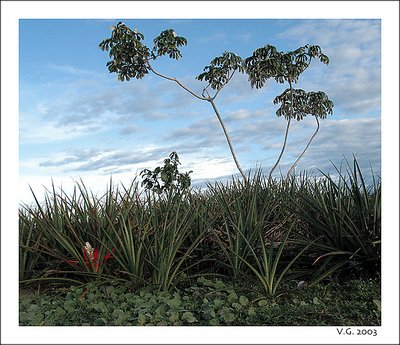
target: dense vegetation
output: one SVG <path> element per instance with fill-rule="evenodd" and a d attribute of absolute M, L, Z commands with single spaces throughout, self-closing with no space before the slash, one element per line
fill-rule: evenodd
<path fill-rule="evenodd" d="M 368 183 L 355 160 L 345 173 L 337 171 L 336 177 L 303 175 L 273 180 L 267 179 L 258 171 L 243 182 L 234 178 L 230 182 L 210 184 L 206 190 L 170 188 L 158 193 L 141 188 L 135 180 L 129 188 L 110 186 L 104 196 L 95 196 L 80 182 L 71 196 L 54 188 L 46 195 L 44 203 L 33 206 L 21 206 L 19 213 L 20 229 L 20 285 L 25 290 L 36 283 L 45 288 L 46 294 L 20 296 L 20 324 L 117 324 L 236 324 L 295 325 L 352 323 L 379 324 L 380 276 L 381 189 L 380 179 L 372 174 Z M 81 310 L 77 319 L 64 316 L 76 308 Z M 55 298 L 49 286 L 60 286 L 68 290 L 59 290 Z M 367 292 L 357 302 L 353 300 L 360 289 Z M 313 314 L 308 321 L 300 316 L 303 312 Z M 273 313 L 290 313 L 282 319 Z M 352 306 L 351 313 L 346 315 L 346 304 Z M 181 302 L 171 306 L 172 300 Z"/>
<path fill-rule="evenodd" d="M 228 325 L 291 326 L 330 326 L 334 325 L 359 326 L 380 326 L 380 286 L 378 280 L 353 280 L 340 284 L 336 283 L 320 284 L 308 289 L 297 289 L 295 284 L 285 284 L 281 295 L 271 299 L 257 296 L 257 293 L 248 288 L 226 284 L 220 280 L 213 280 L 200 277 L 195 284 L 180 289 L 174 292 L 156 291 L 146 288 L 133 291 L 130 283 L 110 282 L 106 285 L 88 284 L 84 287 L 73 287 L 69 289 L 61 289 L 51 292 L 37 294 L 31 292 L 22 296 L 20 307 L 20 325 L 69 326 L 79 325 L 90 326 L 159 325 L 224 326 Z"/>

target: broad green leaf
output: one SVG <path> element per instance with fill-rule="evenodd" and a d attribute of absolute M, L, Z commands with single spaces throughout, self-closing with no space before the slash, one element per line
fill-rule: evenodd
<path fill-rule="evenodd" d="M 160 305 L 155 311 L 157 315 L 163 316 L 165 315 L 166 309 L 165 305 Z"/>
<path fill-rule="evenodd" d="M 218 319 L 216 318 L 212 318 L 211 320 L 210 318 L 209 325 L 212 326 L 218 326 L 220 324 Z"/>
<path fill-rule="evenodd" d="M 94 323 L 95 326 L 105 326 L 107 324 L 107 320 L 104 318 L 99 318 L 95 320 Z"/>
<path fill-rule="evenodd" d="M 258 303 L 258 305 L 262 307 L 263 306 L 264 306 L 268 305 L 268 301 L 266 300 L 260 300 Z"/>
<path fill-rule="evenodd" d="M 216 308 L 218 308 L 224 305 L 225 303 L 224 301 L 218 298 L 217 298 L 213 300 L 213 303 Z"/>
<path fill-rule="evenodd" d="M 191 312 L 184 312 L 181 317 L 181 320 L 184 321 L 188 322 L 189 323 L 193 323 L 197 321 L 197 320 Z"/>
<path fill-rule="evenodd" d="M 72 312 L 75 308 L 75 302 L 72 300 L 68 300 L 64 302 L 64 308 L 68 313 Z"/>
<path fill-rule="evenodd" d="M 179 320 L 180 318 L 180 314 L 178 312 L 174 312 L 169 316 L 169 320 L 172 322 L 175 322 Z"/>
<path fill-rule="evenodd" d="M 254 307 L 250 307 L 248 310 L 248 315 L 251 317 L 256 316 L 256 311 Z"/>
<path fill-rule="evenodd" d="M 230 308 L 225 307 L 221 309 L 220 314 L 223 319 L 226 323 L 230 323 L 234 321 L 236 317 L 235 316 L 235 315 Z"/>
<path fill-rule="evenodd" d="M 60 307 L 57 307 L 55 311 L 55 315 L 60 316 L 64 316 L 66 313 L 66 311 Z"/>
<path fill-rule="evenodd" d="M 139 325 L 143 325 L 146 324 L 147 320 L 147 317 L 143 314 L 139 314 L 138 319 L 138 323 Z"/>
<path fill-rule="evenodd" d="M 249 301 L 247 297 L 242 295 L 241 295 L 239 299 L 239 303 L 243 306 L 247 306 L 249 303 Z"/>
<path fill-rule="evenodd" d="M 177 296 L 176 295 L 173 299 L 168 301 L 167 303 L 170 307 L 171 308 L 178 308 L 180 307 L 182 302 L 181 301 L 179 297 Z"/>
<path fill-rule="evenodd" d="M 232 302 L 232 307 L 238 310 L 242 308 L 242 305 L 240 303 L 234 302 L 233 304 Z"/>
<path fill-rule="evenodd" d="M 230 293 L 227 298 L 228 302 L 232 302 L 237 300 L 237 294 L 235 293 Z"/>
<path fill-rule="evenodd" d="M 215 288 L 220 289 L 224 288 L 226 287 L 225 283 L 220 280 L 217 280 L 215 283 Z"/>

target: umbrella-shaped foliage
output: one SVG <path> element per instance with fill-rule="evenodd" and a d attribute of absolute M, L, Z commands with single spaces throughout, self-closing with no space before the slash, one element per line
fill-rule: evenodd
<path fill-rule="evenodd" d="M 322 63 L 327 64 L 329 63 L 329 59 L 326 55 L 322 53 L 321 48 L 317 45 L 306 45 L 290 52 L 278 52 L 274 46 L 268 44 L 263 47 L 256 49 L 251 56 L 244 60 L 244 67 L 251 85 L 253 87 L 262 88 L 268 79 L 274 78 L 279 83 L 292 82 L 297 83 L 299 77 L 309 66 L 313 58 L 318 58 Z"/>
<path fill-rule="evenodd" d="M 323 91 L 318 91 L 306 92 L 301 89 L 287 89 L 280 95 L 275 97 L 274 104 L 280 104 L 279 108 L 276 112 L 276 116 L 283 116 L 287 119 L 292 118 L 299 121 L 308 115 L 311 115 L 323 119 L 332 114 L 334 104 Z"/>
<path fill-rule="evenodd" d="M 230 52 L 224 52 L 222 55 L 215 58 L 211 61 L 209 65 L 204 68 L 204 72 L 197 76 L 196 79 L 200 80 L 204 80 L 208 82 L 212 89 L 219 90 L 229 82 L 233 75 L 237 71 L 243 73 L 244 71 L 242 64 L 242 58 L 234 53 Z"/>
<path fill-rule="evenodd" d="M 234 53 L 226 52 L 219 57 L 214 58 L 209 65 L 204 68 L 204 72 L 197 77 L 198 80 L 204 80 L 210 84 L 204 89 L 202 95 L 198 95 L 183 84 L 176 78 L 170 77 L 155 70 L 151 63 L 161 56 L 168 55 L 169 58 L 177 60 L 182 57 L 179 47 L 185 46 L 187 42 L 186 38 L 177 35 L 173 29 L 168 29 L 163 31 L 153 40 L 154 46 L 151 50 L 143 43 L 144 35 L 136 29 L 132 30 L 120 21 L 116 26 L 111 27 L 112 32 L 110 38 L 103 40 L 98 47 L 104 51 L 109 51 L 109 55 L 111 59 L 107 64 L 108 69 L 110 73 L 117 73 L 119 81 L 128 81 L 132 78 L 141 79 L 150 72 L 164 79 L 175 82 L 182 88 L 193 96 L 199 99 L 210 103 L 216 116 L 222 128 L 235 163 L 244 180 L 246 180 L 246 176 L 240 166 L 227 130 L 214 101 L 219 92 L 232 78 L 236 69 L 243 73 L 242 59 Z M 212 96 L 208 93 L 207 89 L 209 86 L 217 92 Z"/>
<path fill-rule="evenodd" d="M 327 55 L 323 54 L 321 48 L 317 45 L 305 45 L 293 51 L 285 52 L 280 52 L 273 46 L 269 44 L 255 50 L 252 55 L 244 60 L 244 68 L 252 87 L 262 88 L 267 81 L 272 78 L 277 82 L 282 84 L 287 82 L 290 86 L 283 93 L 274 99 L 274 104 L 282 104 L 276 113 L 279 117 L 283 115 L 288 122 L 287 123 L 284 141 L 279 157 L 270 172 L 270 177 L 280 161 L 286 146 L 291 119 L 301 120 L 308 114 L 316 116 L 318 127 L 316 133 L 319 128 L 318 116 L 323 118 L 332 113 L 333 102 L 329 100 L 325 93 L 321 91 L 308 93 L 301 89 L 294 89 L 292 84 L 298 82 L 300 76 L 309 66 L 313 59 L 318 59 L 325 64 L 329 64 L 329 59 Z M 302 156 L 316 134 L 315 132 L 308 144 L 293 166 L 297 163 Z"/>

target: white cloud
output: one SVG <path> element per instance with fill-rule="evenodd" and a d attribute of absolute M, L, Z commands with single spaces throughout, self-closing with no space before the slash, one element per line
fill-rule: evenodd
<path fill-rule="evenodd" d="M 250 111 L 248 109 L 244 109 L 242 108 L 237 110 L 229 112 L 227 118 L 226 116 L 226 121 L 239 121 L 248 119 L 250 115 Z"/>
<path fill-rule="evenodd" d="M 193 180 L 206 180 L 216 178 L 227 175 L 237 173 L 237 169 L 233 161 L 226 158 L 219 158 L 203 157 L 201 160 L 197 157 L 192 157 L 191 161 L 182 166 L 182 171 L 193 170 L 193 173 L 189 176 L 191 176 Z"/>
<path fill-rule="evenodd" d="M 228 37 L 226 33 L 220 32 L 215 32 L 213 33 L 202 36 L 204 37 L 200 39 L 201 44 L 202 43 L 206 43 L 214 41 L 225 43 L 229 42 L 228 41 Z"/>
<path fill-rule="evenodd" d="M 87 126 L 85 125 L 72 125 L 61 127 L 54 124 L 54 123 L 42 121 L 22 121 L 20 127 L 20 144 L 30 144 L 51 143 L 70 140 L 74 140 L 100 129 L 95 124 Z"/>
<path fill-rule="evenodd" d="M 346 119 L 336 120 L 332 118 L 321 122 L 320 130 L 299 165 L 299 169 L 307 169 L 310 167 L 317 167 L 323 171 L 327 171 L 332 168 L 331 161 L 339 164 L 346 156 L 351 162 L 353 154 L 357 156 L 360 164 L 364 170 L 369 170 L 369 162 L 376 172 L 380 172 L 381 166 L 381 149 L 380 140 L 381 124 L 380 117 L 373 118 L 355 119 Z M 293 163 L 305 146 L 314 130 L 309 130 L 307 135 L 298 133 L 291 139 L 282 166 L 286 167 Z"/>
<path fill-rule="evenodd" d="M 51 63 L 47 66 L 51 69 L 55 70 L 56 72 L 60 72 L 64 74 L 69 74 L 74 76 L 78 76 L 81 78 L 85 77 L 98 78 L 103 76 L 100 73 L 90 70 L 78 68 L 74 66 L 70 65 L 60 65 L 52 63 Z"/>
<path fill-rule="evenodd" d="M 361 114 L 380 110 L 381 73 L 380 54 L 381 45 L 380 34 L 380 20 L 311 20 L 303 21 L 299 24 L 292 27 L 278 36 L 285 38 L 289 41 L 302 45 L 307 43 L 320 45 L 323 52 L 329 56 L 331 63 L 327 66 L 323 66 L 315 61 L 301 78 L 300 83 L 306 89 L 321 88 L 334 101 L 336 109 Z"/>

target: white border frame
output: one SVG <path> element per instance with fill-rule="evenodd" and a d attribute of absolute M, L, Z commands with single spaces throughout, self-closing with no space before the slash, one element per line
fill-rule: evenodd
<path fill-rule="evenodd" d="M 20 343 L 43 344 L 72 343 L 123 344 L 134 343 L 149 344 L 154 343 L 177 344 L 190 343 L 213 344 L 227 343 L 236 344 L 295 343 L 299 344 L 362 343 L 367 344 L 398 343 L 399 339 L 399 198 L 399 148 L 399 100 L 399 5 L 397 1 L 293 1 L 289 2 L 263 1 L 214 1 L 210 2 L 170 1 L 121 1 L 88 2 L 26 1 L 17 2 L 1 1 L 1 68 L 2 99 L 1 108 L 1 160 L 2 164 L 1 217 L 1 303 L 1 343 Z M 382 19 L 382 159 L 383 205 L 382 272 L 383 276 L 382 307 L 382 324 L 376 337 L 339 336 L 336 327 L 105 327 L 18 327 L 18 262 L 16 226 L 18 219 L 18 195 L 15 191 L 18 178 L 18 20 L 30 18 L 75 19 L 83 18 L 87 19 L 126 18 L 128 13 L 139 18 L 213 18 L 217 19 L 230 18 L 249 19 L 254 18 L 317 19 L 332 18 L 340 19 L 359 18 Z"/>

